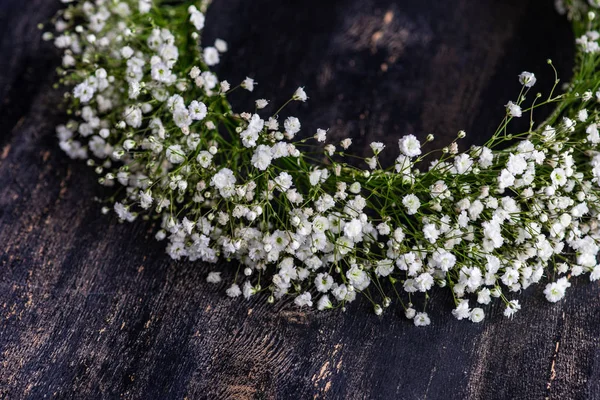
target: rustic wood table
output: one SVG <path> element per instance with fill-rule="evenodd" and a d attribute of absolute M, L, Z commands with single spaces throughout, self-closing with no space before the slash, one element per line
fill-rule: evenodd
<path fill-rule="evenodd" d="M 357 301 L 345 312 L 323 313 L 296 309 L 289 300 L 270 307 L 260 295 L 247 303 L 225 297 L 223 289 L 205 283 L 207 267 L 197 263 L 173 262 L 164 253 L 163 244 L 153 241 L 153 223 L 119 224 L 115 216 L 104 216 L 92 198 L 109 194 L 95 183 L 94 173 L 83 164 L 69 161 L 60 151 L 52 128 L 66 117 L 60 109 L 61 93 L 52 89 L 59 58 L 51 44 L 42 42 L 36 24 L 47 21 L 60 6 L 59 0 L 0 0 L 0 399 L 66 398 L 186 399 L 371 399 L 600 399 L 600 285 L 577 280 L 564 301 L 548 304 L 538 288 L 523 292 L 523 310 L 512 320 L 504 319 L 501 308 L 491 308 L 484 323 L 459 322 L 450 317 L 451 302 L 445 292 L 436 292 L 430 303 L 432 326 L 418 330 L 396 308 L 377 318 L 365 302 Z M 547 92 L 554 76 L 544 61 L 551 56 L 566 81 L 573 64 L 573 39 L 567 22 L 553 11 L 552 1 L 538 0 L 253 0 L 214 0 L 204 41 L 225 38 L 231 47 L 218 69 L 219 75 L 235 83 L 249 74 L 260 83 L 254 94 L 281 103 L 299 85 L 305 85 L 311 101 L 289 109 L 303 120 L 306 133 L 330 125 L 332 135 L 355 137 L 356 149 L 378 139 L 393 149 L 400 134 L 436 134 L 440 143 L 448 143 L 461 127 L 470 132 L 468 143 L 483 142 L 502 116 L 504 104 L 518 93 L 516 75 L 526 68 L 539 75 L 539 90 Z M 254 99 L 247 94 L 232 99 L 240 108 Z"/>

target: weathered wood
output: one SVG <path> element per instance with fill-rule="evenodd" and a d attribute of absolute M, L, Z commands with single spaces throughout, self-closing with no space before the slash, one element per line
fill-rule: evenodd
<path fill-rule="evenodd" d="M 288 398 L 375 399 L 600 399 L 600 286 L 577 279 L 566 300 L 550 306 L 538 289 L 524 291 L 523 308 L 512 321 L 502 318 L 500 309 L 489 310 L 487 322 L 477 325 L 455 321 L 449 314 L 451 301 L 444 292 L 436 292 L 431 300 L 432 326 L 419 330 L 392 310 L 382 318 L 372 315 L 366 302 L 354 303 L 346 313 L 299 311 L 289 301 L 270 306 L 259 296 L 246 303 L 223 296 L 224 284 L 217 288 L 205 283 L 206 265 L 172 262 L 164 253 L 163 244 L 154 242 L 151 223 L 119 224 L 113 216 L 103 216 L 91 198 L 108 194 L 96 185 L 93 170 L 66 159 L 57 147 L 52 127 L 64 118 L 57 108 L 61 94 L 50 90 L 58 54 L 40 41 L 36 26 L 60 6 L 53 0 L 0 0 L 0 373 L 1 398 L 254 399 Z M 567 23 L 553 13 L 550 2 L 530 0 L 435 1 L 431 0 L 273 1 L 218 0 L 211 9 L 205 40 L 221 37 L 229 41 L 231 50 L 219 68 L 219 75 L 235 83 L 249 73 L 260 82 L 253 96 L 241 93 L 234 101 L 248 105 L 257 95 L 282 103 L 298 85 L 305 85 L 312 101 L 289 109 L 302 119 L 309 134 L 317 127 L 331 126 L 332 135 L 356 137 L 357 149 L 376 139 L 394 147 L 399 134 L 435 134 L 447 143 L 463 127 L 479 142 L 495 128 L 506 101 L 515 96 L 518 88 L 515 77 L 523 68 L 535 71 L 540 76 L 540 90 L 548 90 L 553 78 L 544 61 L 552 56 L 564 77 L 568 79 L 573 49 Z"/>

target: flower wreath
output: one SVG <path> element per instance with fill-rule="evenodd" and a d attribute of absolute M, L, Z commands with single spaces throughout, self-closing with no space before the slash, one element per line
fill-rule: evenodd
<path fill-rule="evenodd" d="M 56 128 L 61 147 L 72 159 L 83 159 L 94 168 L 102 185 L 120 187 L 103 212 L 113 209 L 121 220 L 131 222 L 139 216 L 161 220 L 156 239 L 168 241 L 167 252 L 175 260 L 186 258 L 222 267 L 218 260 L 237 260 L 235 277 L 225 292 L 232 298 L 266 292 L 269 303 L 289 293 L 298 305 L 325 309 L 343 307 L 360 293 L 370 300 L 377 315 L 397 301 L 417 327 L 431 323 L 425 309 L 429 292 L 434 286 L 447 287 L 454 296 L 454 317 L 479 322 L 485 318 L 482 306 L 497 298 L 505 303 L 504 315 L 510 317 L 521 308 L 513 294 L 543 280 L 548 282 L 543 293 L 551 303 L 561 300 L 574 277 L 586 275 L 593 281 L 599 279 L 600 195 L 599 73 L 600 48 L 594 9 L 600 7 L 600 0 L 558 0 L 556 9 L 568 15 L 578 40 L 574 78 L 561 95 L 555 93 L 559 78 L 548 96 L 528 96 L 537 78 L 526 71 L 518 77 L 523 87 L 516 100 L 508 102 L 502 124 L 485 145 L 459 152 L 460 133 L 448 147 L 424 155 L 418 138 L 410 134 L 399 139 L 399 149 L 387 150 L 382 143 L 371 143 L 372 154 L 360 167 L 346 162 L 352 139 L 328 144 L 326 129 L 298 139 L 301 123 L 294 116 L 281 116 L 288 102 L 308 100 L 302 87 L 276 113 L 266 118 L 260 112 L 269 102 L 260 98 L 252 112 L 235 113 L 225 98 L 234 90 L 254 91 L 255 82 L 250 77 L 234 87 L 210 71 L 228 47 L 222 39 L 202 49 L 199 44 L 209 1 L 189 1 L 174 5 L 156 0 L 92 0 L 70 4 L 54 17 L 54 31 L 43 34 L 64 52 L 59 82 L 70 88 L 65 97 L 72 120 Z M 537 107 L 554 102 L 556 110 L 540 127 L 534 127 L 532 114 Z M 529 130 L 510 133 L 512 118 L 530 118 Z M 378 160 L 382 151 L 399 151 L 393 166 L 385 167 Z M 209 272 L 208 282 L 221 282 L 221 272 Z M 422 159 L 436 157 L 423 171 Z"/>

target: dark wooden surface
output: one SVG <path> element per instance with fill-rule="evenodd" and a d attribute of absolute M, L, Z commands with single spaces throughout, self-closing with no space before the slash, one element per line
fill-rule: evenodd
<path fill-rule="evenodd" d="M 573 285 L 566 300 L 552 306 L 544 300 L 539 288 L 523 292 L 523 310 L 511 321 L 502 317 L 500 308 L 490 308 L 486 322 L 478 325 L 456 321 L 449 314 L 451 303 L 446 293 L 436 292 L 431 302 L 432 325 L 424 330 L 416 328 L 393 308 L 380 318 L 372 314 L 366 302 L 355 302 L 346 313 L 299 311 L 288 301 L 268 307 L 261 296 L 246 303 L 224 297 L 223 288 L 205 284 L 207 268 L 200 264 L 171 262 L 164 253 L 163 244 L 154 242 L 150 223 L 119 224 L 114 216 L 103 216 L 91 198 L 107 194 L 97 187 L 92 170 L 66 159 L 56 145 L 52 127 L 65 118 L 57 107 L 61 94 L 50 90 L 58 54 L 40 40 L 36 25 L 50 17 L 60 4 L 53 0 L 0 0 L 0 399 L 68 398 L 187 399 L 307 399 L 600 399 L 600 286 L 581 280 Z M 552 81 L 544 59 L 552 56 L 565 79 L 569 78 L 573 48 L 567 23 L 553 13 L 551 1 L 519 0 L 420 0 L 274 1 L 214 0 L 205 41 L 220 37 L 229 41 L 231 53 L 225 56 L 218 73 L 234 82 L 251 73 L 260 83 L 254 95 L 282 102 L 297 85 L 305 85 L 312 101 L 289 110 L 304 119 L 307 129 L 330 126 L 337 137 L 354 136 L 360 146 L 379 139 L 393 147 L 400 134 L 433 134 L 448 142 L 458 129 L 465 128 L 475 142 L 484 140 L 498 122 L 503 104 L 519 90 L 515 77 L 522 69 L 532 70 L 547 82 L 539 87 L 546 91 Z M 233 100 L 241 106 L 252 98 L 241 94 Z"/>

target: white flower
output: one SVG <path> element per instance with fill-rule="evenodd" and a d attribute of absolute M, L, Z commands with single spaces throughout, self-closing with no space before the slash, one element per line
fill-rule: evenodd
<path fill-rule="evenodd" d="M 565 172 L 566 171 L 561 168 L 555 168 L 550 175 L 553 185 L 558 187 L 559 186 L 564 186 L 567 182 L 567 177 Z"/>
<path fill-rule="evenodd" d="M 563 125 L 567 131 L 572 132 L 575 130 L 576 123 L 577 122 L 564 116 L 562 121 Z"/>
<path fill-rule="evenodd" d="M 482 308 L 473 308 L 470 313 L 469 318 L 472 322 L 477 323 L 478 323 L 484 320 L 485 316 L 485 314 Z"/>
<path fill-rule="evenodd" d="M 494 156 L 492 150 L 486 147 L 482 147 L 480 151 L 479 158 L 479 166 L 484 169 L 490 167 L 493 163 Z"/>
<path fill-rule="evenodd" d="M 223 168 L 212 177 L 210 184 L 214 187 L 218 189 L 220 193 L 223 197 L 227 198 L 232 196 L 234 192 L 234 187 L 236 180 L 235 176 L 231 170 L 227 168 Z"/>
<path fill-rule="evenodd" d="M 311 302 L 312 297 L 310 293 L 311 292 L 304 292 L 296 297 L 294 301 L 295 304 L 300 307 L 308 306 L 311 307 L 313 303 Z"/>
<path fill-rule="evenodd" d="M 226 81 L 221 81 L 219 85 L 220 85 L 220 91 L 221 93 L 225 93 L 229 91 L 231 87 L 230 83 L 229 82 L 225 80 Z"/>
<path fill-rule="evenodd" d="M 152 79 L 158 82 L 170 83 L 172 78 L 172 72 L 170 68 L 166 64 L 162 62 L 157 63 L 152 65 L 151 71 L 151 75 Z"/>
<path fill-rule="evenodd" d="M 358 289 L 361 290 L 365 289 L 369 283 L 369 278 L 367 273 L 359 268 L 357 265 L 353 265 L 346 273 L 346 275 L 351 285 L 352 285 Z"/>
<path fill-rule="evenodd" d="M 180 145 L 176 144 L 178 145 L 172 145 L 167 148 L 166 153 L 167 158 L 171 163 L 175 164 L 179 164 L 185 161 L 186 157 L 185 158 L 185 153 Z"/>
<path fill-rule="evenodd" d="M 198 31 L 202 30 L 204 28 L 205 22 L 205 16 L 193 6 L 191 6 L 189 10 L 188 10 L 190 14 L 190 21 Z"/>
<path fill-rule="evenodd" d="M 314 281 L 316 289 L 320 292 L 325 293 L 329 291 L 333 285 L 334 282 L 332 277 L 329 274 L 325 273 L 318 273 Z"/>
<path fill-rule="evenodd" d="M 251 161 L 252 165 L 256 168 L 263 171 L 267 169 L 270 165 L 272 160 L 272 152 L 270 147 L 266 145 L 259 145 L 254 152 Z"/>
<path fill-rule="evenodd" d="M 599 144 L 600 142 L 600 135 L 598 129 L 598 127 L 596 123 L 594 123 L 589 125 L 586 129 L 586 133 L 588 134 L 587 139 L 590 142 L 594 144 Z"/>
<path fill-rule="evenodd" d="M 230 297 L 234 298 L 239 296 L 243 293 L 237 284 L 233 284 L 226 290 L 226 294 Z"/>
<path fill-rule="evenodd" d="M 295 92 L 293 96 L 293 100 L 305 102 L 308 98 L 303 88 L 301 87 L 299 87 Z"/>
<path fill-rule="evenodd" d="M 425 224 L 423 227 L 423 232 L 425 239 L 426 239 L 431 243 L 435 243 L 439 237 L 440 233 L 435 224 L 429 223 L 430 224 Z"/>
<path fill-rule="evenodd" d="M 545 286 L 544 294 L 549 302 L 556 302 L 562 299 L 564 296 L 567 288 L 571 286 L 571 285 L 567 278 L 563 277 L 556 282 L 550 283 Z"/>
<path fill-rule="evenodd" d="M 213 47 L 205 47 L 203 51 L 203 58 L 205 62 L 208 66 L 212 66 L 216 65 L 220 62 L 219 53 L 217 49 Z"/>
<path fill-rule="evenodd" d="M 407 135 L 400 139 L 399 142 L 400 151 L 407 157 L 415 157 L 421 154 L 421 145 L 418 139 L 413 135 Z"/>
<path fill-rule="evenodd" d="M 374 154 L 377 155 L 381 153 L 381 152 L 385 147 L 385 145 L 383 143 L 379 142 L 372 142 L 370 145 L 371 148 Z"/>
<path fill-rule="evenodd" d="M 293 137 L 296 133 L 300 131 L 301 125 L 299 120 L 295 117 L 289 117 L 284 121 L 284 126 L 286 133 Z"/>
<path fill-rule="evenodd" d="M 590 274 L 590 281 L 595 281 L 599 279 L 600 279 L 600 264 L 594 266 Z"/>
<path fill-rule="evenodd" d="M 498 187 L 499 189 L 503 189 L 508 188 L 513 186 L 515 182 L 515 176 L 508 171 L 507 169 L 503 169 L 500 174 L 499 178 L 498 179 Z"/>
<path fill-rule="evenodd" d="M 210 152 L 203 150 L 198 153 L 197 160 L 200 165 L 204 168 L 208 168 L 212 163 L 213 156 Z"/>
<path fill-rule="evenodd" d="M 345 150 L 346 150 L 350 147 L 352 143 L 352 139 L 350 138 L 346 138 L 340 142 L 340 146 Z"/>
<path fill-rule="evenodd" d="M 481 304 L 487 305 L 491 302 L 491 298 L 490 291 L 488 288 L 482 288 L 478 293 L 477 302 Z"/>
<path fill-rule="evenodd" d="M 127 46 L 126 46 L 122 48 L 120 52 L 121 56 L 125 59 L 128 59 L 132 57 L 134 53 L 133 49 L 131 47 Z"/>
<path fill-rule="evenodd" d="M 242 82 L 241 87 L 251 92 L 254 90 L 254 85 L 255 87 L 256 83 L 252 78 L 246 77 L 244 81 Z"/>
<path fill-rule="evenodd" d="M 126 140 L 125 140 L 123 144 L 123 148 L 128 151 L 129 151 L 134 148 L 135 148 L 136 144 L 136 143 L 134 140 L 128 139 Z"/>
<path fill-rule="evenodd" d="M 418 312 L 414 317 L 413 322 L 414 320 L 414 325 L 418 327 L 426 326 L 430 325 L 430 319 L 427 314 L 427 313 L 422 312 Z"/>
<path fill-rule="evenodd" d="M 87 80 L 74 87 L 73 91 L 74 97 L 79 99 L 83 103 L 88 103 L 92 99 L 95 92 L 94 88 L 88 84 Z"/>
<path fill-rule="evenodd" d="M 469 155 L 463 153 L 455 158 L 454 162 L 454 166 L 457 172 L 457 174 L 463 174 L 470 170 L 473 164 L 473 162 Z"/>
<path fill-rule="evenodd" d="M 412 215 L 416 214 L 421 204 L 419 199 L 416 195 L 412 194 L 408 194 L 403 198 L 402 202 L 405 207 L 406 207 L 408 215 Z"/>
<path fill-rule="evenodd" d="M 521 307 L 518 300 L 512 300 L 507 304 L 505 309 L 504 311 L 504 315 L 508 317 L 512 317 L 515 313 L 521 309 Z"/>
<path fill-rule="evenodd" d="M 190 104 L 188 108 L 188 112 L 191 119 L 196 120 L 202 120 L 206 117 L 207 113 L 207 108 L 205 104 L 201 102 L 195 100 L 190 103 Z"/>
<path fill-rule="evenodd" d="M 317 129 L 317 131 L 314 137 L 317 141 L 321 142 L 325 142 L 326 141 L 326 137 L 327 131 L 322 129 Z"/>
<path fill-rule="evenodd" d="M 128 95 L 130 99 L 137 99 L 139 96 L 141 92 L 141 85 L 136 81 L 130 81 L 129 86 Z"/>
<path fill-rule="evenodd" d="M 502 246 L 504 242 L 504 239 L 501 234 L 501 228 L 499 222 L 495 219 L 491 219 L 493 220 L 483 222 L 482 225 L 484 232 L 484 237 L 492 243 L 493 248 L 498 248 Z"/>
<path fill-rule="evenodd" d="M 217 38 L 215 41 L 214 46 L 219 52 L 223 53 L 227 52 L 228 48 L 228 46 L 227 42 L 221 39 Z"/>
<path fill-rule="evenodd" d="M 209 283 L 217 284 L 217 283 L 221 282 L 221 272 L 210 272 L 205 280 Z"/>
<path fill-rule="evenodd" d="M 454 310 L 452 310 L 452 313 L 455 318 L 459 320 L 466 319 L 464 318 L 469 318 L 471 311 L 467 300 L 460 300 L 458 304 Z"/>
<path fill-rule="evenodd" d="M 439 269 L 444 272 L 446 272 L 453 268 L 456 262 L 456 257 L 451 253 L 443 249 L 436 249 L 433 253 L 431 257 L 431 261 L 434 267 Z"/>
<path fill-rule="evenodd" d="M 354 219 L 344 225 L 344 234 L 351 239 L 356 242 L 357 240 L 362 238 L 362 227 L 363 229 L 362 222 L 358 219 Z"/>
<path fill-rule="evenodd" d="M 328 296 L 329 295 L 324 295 L 322 296 L 321 296 L 317 303 L 317 309 L 321 311 L 326 309 L 330 309 L 333 308 L 333 305 Z"/>
<path fill-rule="evenodd" d="M 140 14 L 144 14 L 148 13 L 151 9 L 152 5 L 152 0 L 139 0 L 138 3 L 138 7 Z"/>
<path fill-rule="evenodd" d="M 432 275 L 426 272 L 421 274 L 414 279 L 414 285 L 417 290 L 422 292 L 426 292 L 431 289 L 434 283 L 434 280 Z"/>
<path fill-rule="evenodd" d="M 390 234 L 391 230 L 390 224 L 383 222 L 379 224 L 378 224 L 376 228 L 379 234 L 383 236 L 386 236 Z"/>
<path fill-rule="evenodd" d="M 521 117 L 522 115 L 522 110 L 520 106 L 516 104 L 511 101 L 509 101 L 506 105 L 507 112 L 509 116 L 514 117 Z"/>
<path fill-rule="evenodd" d="M 510 152 L 509 157 L 507 164 L 507 169 L 512 175 L 517 176 L 522 174 L 527 168 L 527 162 L 523 156 L 524 155 L 518 154 L 516 155 Z"/>
<path fill-rule="evenodd" d="M 529 72 L 523 71 L 519 76 L 519 82 L 526 87 L 530 88 L 534 86 L 537 80 L 534 74 Z"/>
<path fill-rule="evenodd" d="M 131 222 L 136 219 L 136 215 L 130 212 L 128 207 L 119 202 L 115 202 L 114 209 L 120 220 Z"/>
<path fill-rule="evenodd" d="M 286 172 L 281 172 L 274 180 L 278 187 L 278 188 L 281 192 L 285 192 L 291 188 L 293 184 L 293 180 L 291 175 Z"/>
<path fill-rule="evenodd" d="M 326 153 L 330 156 L 331 156 L 335 153 L 336 149 L 334 145 L 328 144 L 330 145 L 326 145 L 325 148 L 324 147 Z"/>
<path fill-rule="evenodd" d="M 255 101 L 255 106 L 256 104 L 257 109 L 263 109 L 270 103 L 265 99 L 259 99 Z"/>
<path fill-rule="evenodd" d="M 153 199 L 150 192 L 149 191 L 143 192 L 145 191 L 140 191 L 139 194 L 140 202 L 140 206 L 144 209 L 149 209 L 153 201 Z"/>

